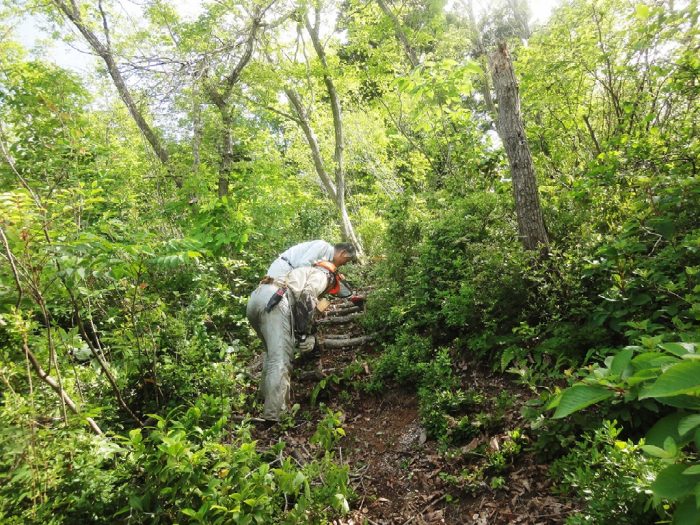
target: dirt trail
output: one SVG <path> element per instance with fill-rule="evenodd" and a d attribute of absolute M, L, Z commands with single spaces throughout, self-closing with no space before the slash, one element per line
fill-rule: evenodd
<path fill-rule="evenodd" d="M 328 386 L 317 395 L 331 409 L 343 412 L 345 419 L 342 426 L 346 433 L 336 454 L 337 459 L 348 465 L 357 498 L 352 502 L 350 514 L 336 524 L 468 524 L 481 525 L 504 524 L 562 524 L 574 506 L 552 495 L 546 465 L 540 465 L 530 453 L 520 452 L 501 474 L 504 479 L 503 487 L 495 489 L 484 481 L 464 486 L 463 480 L 483 465 L 483 457 L 477 452 L 485 446 L 497 448 L 509 438 L 505 433 L 485 433 L 451 454 L 441 454 L 437 443 L 429 439 L 421 426 L 416 393 L 396 388 L 374 395 L 348 388 L 347 384 L 327 381 Z M 284 439 L 288 445 L 287 450 L 301 461 L 309 458 L 308 442 L 323 414 L 310 400 L 320 377 L 341 376 L 346 367 L 353 363 L 360 376 L 369 376 L 369 370 L 363 358 L 374 353 L 371 343 L 360 347 L 321 349 L 320 355 L 296 364 L 293 401 L 301 405 L 299 422 L 294 428 L 258 434 L 261 443 Z M 469 383 L 485 391 L 496 392 L 511 388 L 514 396 L 524 402 L 523 394 L 502 378 L 464 364 Z M 363 334 L 354 317 L 344 323 L 326 323 L 321 325 L 320 338 L 357 338 Z M 335 302 L 329 317 L 346 317 L 349 304 Z M 520 419 L 518 405 L 505 415 L 511 421 Z"/>

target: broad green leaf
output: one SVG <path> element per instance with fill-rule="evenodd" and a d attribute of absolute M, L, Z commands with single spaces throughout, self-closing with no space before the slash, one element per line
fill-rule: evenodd
<path fill-rule="evenodd" d="M 609 398 L 615 394 L 612 390 L 596 385 L 591 385 L 577 384 L 564 391 L 553 418 L 562 418 L 591 405 Z"/>
<path fill-rule="evenodd" d="M 663 459 L 668 459 L 673 457 L 669 452 L 659 447 L 652 445 L 644 445 L 640 448 L 649 455 L 655 457 Z"/>
<path fill-rule="evenodd" d="M 666 239 L 672 239 L 676 231 L 676 226 L 673 220 L 666 218 L 656 218 L 649 220 L 649 225 Z"/>
<path fill-rule="evenodd" d="M 654 446 L 665 450 L 665 441 L 670 438 L 681 447 L 688 442 L 688 439 L 683 439 L 678 432 L 679 422 L 684 418 L 684 414 L 678 412 L 662 418 L 650 428 L 645 437 L 645 445 Z"/>
<path fill-rule="evenodd" d="M 647 368 L 640 370 L 631 376 L 626 379 L 626 383 L 631 386 L 647 381 L 654 380 L 658 377 L 660 372 L 656 369 L 652 368 Z"/>
<path fill-rule="evenodd" d="M 696 464 L 684 470 L 683 473 L 685 475 L 691 475 L 700 474 L 700 464 Z"/>
<path fill-rule="evenodd" d="M 669 397 L 684 394 L 692 394 L 700 391 L 700 361 L 686 361 L 674 365 L 664 371 L 660 377 L 640 394 L 640 399 L 651 397 Z"/>
<path fill-rule="evenodd" d="M 689 465 L 678 464 L 674 464 L 667 467 L 659 473 L 651 486 L 653 493 L 660 498 L 666 498 L 676 500 L 693 493 L 696 484 L 700 479 L 700 474 L 696 475 L 683 475 L 684 471 Z"/>
<path fill-rule="evenodd" d="M 618 353 L 614 358 L 610 366 L 610 369 L 612 373 L 618 376 L 622 375 L 625 369 L 630 362 L 632 358 L 634 351 L 632 348 L 625 348 Z"/>
<path fill-rule="evenodd" d="M 689 353 L 695 353 L 695 345 L 692 343 L 675 343 L 665 343 L 659 344 L 659 347 L 677 356 L 681 357 Z"/>
<path fill-rule="evenodd" d="M 652 368 L 662 368 L 679 362 L 679 359 L 660 352 L 646 352 L 636 356 L 632 359 L 632 363 L 636 370 L 640 370 Z"/>
<path fill-rule="evenodd" d="M 675 456 L 676 455 L 678 451 L 678 446 L 677 448 L 676 441 L 671 436 L 667 436 L 664 441 L 664 447 L 663 445 L 664 450 L 668 452 L 671 456 Z"/>
<path fill-rule="evenodd" d="M 668 406 L 696 411 L 700 411 L 700 396 L 683 394 L 675 396 L 667 397 L 655 398 L 658 402 Z"/>
<path fill-rule="evenodd" d="M 683 499 L 677 506 L 673 515 L 672 525 L 700 525 L 700 513 L 698 510 L 695 497 L 691 496 Z"/>
<path fill-rule="evenodd" d="M 684 435 L 700 425 L 700 414 L 694 414 L 683 418 L 679 423 L 678 428 L 678 432 L 680 435 Z"/>

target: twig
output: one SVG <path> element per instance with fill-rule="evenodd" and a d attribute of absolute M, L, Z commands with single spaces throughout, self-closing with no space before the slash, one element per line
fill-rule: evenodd
<path fill-rule="evenodd" d="M 448 494 L 444 493 L 443 495 L 436 499 L 432 501 L 427 505 L 418 513 L 413 515 L 413 516 L 403 523 L 403 525 L 406 525 L 410 523 L 415 519 L 420 516 L 421 516 L 431 508 L 446 498 Z"/>

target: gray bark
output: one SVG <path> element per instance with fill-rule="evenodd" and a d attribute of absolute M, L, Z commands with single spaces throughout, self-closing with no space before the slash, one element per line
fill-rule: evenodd
<path fill-rule="evenodd" d="M 498 103 L 498 117 L 497 128 L 509 161 L 519 232 L 524 248 L 530 250 L 548 246 L 548 238 L 540 205 L 534 167 L 521 116 L 518 86 L 509 54 L 505 43 L 502 43 L 488 56 Z"/>
<path fill-rule="evenodd" d="M 346 240 L 354 244 L 361 260 L 364 254 L 360 241 L 356 234 L 348 213 L 345 201 L 345 178 L 343 157 L 344 153 L 344 142 L 341 107 L 340 100 L 333 81 L 330 75 L 325 53 L 320 41 L 319 34 L 320 13 L 317 8 L 315 22 L 312 26 L 307 16 L 305 20 L 306 28 L 310 36 L 317 55 L 323 67 L 323 79 L 329 96 L 334 124 L 335 144 L 334 158 L 335 162 L 335 183 L 336 191 L 335 200 L 341 215 L 341 229 Z"/>
<path fill-rule="evenodd" d="M 108 26 L 105 14 L 100 3 L 99 7 L 102 17 L 105 36 L 104 44 L 82 19 L 78 5 L 72 0 L 69 5 L 62 0 L 52 0 L 57 7 L 80 32 L 91 47 L 104 62 L 120 97 L 125 105 L 140 131 L 147 141 L 162 164 L 167 167 L 169 163 L 169 154 L 163 146 L 159 138 L 147 122 L 135 102 L 118 68 L 112 52 Z M 176 179 L 176 184 L 181 187 L 182 181 Z"/>
<path fill-rule="evenodd" d="M 245 47 L 242 55 L 229 74 L 216 86 L 204 80 L 204 87 L 209 98 L 219 110 L 222 122 L 222 132 L 220 150 L 220 164 L 219 169 L 218 192 L 219 198 L 227 195 L 229 191 L 230 176 L 234 160 L 233 140 L 232 133 L 233 118 L 231 104 L 231 92 L 239 79 L 243 69 L 251 59 L 257 32 L 260 26 L 260 18 L 254 17 L 249 35 L 246 40 Z"/>
<path fill-rule="evenodd" d="M 326 318 L 319 319 L 317 322 L 319 324 L 341 324 L 352 321 L 364 315 L 363 311 L 340 316 L 330 316 Z"/>
<path fill-rule="evenodd" d="M 319 343 L 322 347 L 326 349 L 335 348 L 342 348 L 360 346 L 367 343 L 372 341 L 375 337 L 374 333 L 372 335 L 353 337 L 355 338 L 335 339 L 322 339 Z"/>
<path fill-rule="evenodd" d="M 395 14 L 390 9 L 384 0 L 377 0 L 378 5 L 387 17 L 391 20 L 396 38 L 401 44 L 412 67 L 417 67 L 419 63 L 417 56 L 406 35 L 402 28 L 399 20 Z"/>
<path fill-rule="evenodd" d="M 310 149 L 315 169 L 324 187 L 335 203 L 337 193 L 335 185 L 325 168 L 317 138 L 313 130 L 310 125 L 309 119 L 306 111 L 297 92 L 291 88 L 285 88 L 285 92 L 297 116 L 297 122 L 303 131 Z"/>

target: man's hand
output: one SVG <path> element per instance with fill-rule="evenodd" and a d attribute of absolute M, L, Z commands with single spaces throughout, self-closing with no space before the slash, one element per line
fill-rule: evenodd
<path fill-rule="evenodd" d="M 315 343 L 316 341 L 315 336 L 310 335 L 304 340 L 299 342 L 297 347 L 302 354 L 310 352 L 314 349 Z"/>

